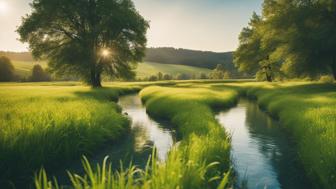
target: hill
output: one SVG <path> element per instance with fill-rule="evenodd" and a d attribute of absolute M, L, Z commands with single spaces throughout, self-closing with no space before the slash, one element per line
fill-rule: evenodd
<path fill-rule="evenodd" d="M 136 70 L 137 76 L 139 78 L 149 77 L 149 76 L 153 75 L 157 75 L 158 71 L 164 74 L 169 74 L 173 76 L 175 76 L 182 73 L 190 75 L 194 74 L 198 76 L 202 73 L 203 73 L 207 74 L 211 72 L 211 70 L 206 68 L 201 68 L 189 66 L 172 64 L 166 64 L 150 62 L 146 62 L 142 63 L 139 63 Z"/>
<path fill-rule="evenodd" d="M 232 62 L 233 56 L 233 52 L 218 53 L 207 51 L 199 51 L 183 49 L 167 48 L 148 48 L 144 59 L 144 63 L 140 63 L 136 71 L 139 78 L 149 77 L 151 75 L 155 75 L 159 72 L 170 74 L 175 76 L 180 73 L 193 74 L 199 75 L 201 73 L 208 73 L 211 71 L 208 69 L 214 69 L 217 64 L 222 64 L 226 70 L 227 70 L 231 73 L 233 77 L 239 77 L 237 70 L 234 66 Z M 13 62 L 17 71 L 18 75 L 27 77 L 26 76 L 30 74 L 31 69 L 35 63 L 41 64 L 44 67 L 48 67 L 44 61 L 35 61 L 32 56 L 30 52 L 8 52 L 0 51 L 0 56 L 6 56 L 10 58 Z"/>
<path fill-rule="evenodd" d="M 149 77 L 152 75 L 157 75 L 159 71 L 160 72 L 164 74 L 169 74 L 173 76 L 175 76 L 181 73 L 189 74 L 190 75 L 194 74 L 198 76 L 199 76 L 201 72 L 207 74 L 211 72 L 211 70 L 205 68 L 201 68 L 189 66 L 181 65 L 165 64 L 149 62 L 142 62 L 144 63 L 139 63 L 136 69 L 137 78 L 142 78 Z M 15 68 L 16 72 L 19 76 L 27 78 L 31 73 L 32 67 L 33 69 L 34 64 L 39 64 L 46 69 L 47 65 L 45 62 L 27 61 L 21 61 L 13 60 L 12 62 Z"/>
<path fill-rule="evenodd" d="M 218 65 L 216 64 L 222 64 L 226 69 L 231 70 L 235 70 L 233 63 L 233 52 L 229 52 L 219 53 L 207 51 L 200 51 L 184 49 L 178 49 L 167 47 L 161 48 L 148 48 L 146 54 L 145 61 L 154 62 L 158 62 L 166 64 L 176 64 L 192 66 L 213 69 Z"/>

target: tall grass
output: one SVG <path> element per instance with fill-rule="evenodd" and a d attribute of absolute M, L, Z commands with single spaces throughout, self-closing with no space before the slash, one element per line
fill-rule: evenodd
<path fill-rule="evenodd" d="M 131 188 L 156 189 L 160 188 L 165 189 L 174 189 L 178 188 L 185 189 L 196 189 L 217 188 L 222 189 L 228 187 L 232 181 L 230 175 L 230 139 L 214 118 L 212 107 L 226 107 L 231 106 L 236 102 L 237 93 L 231 90 L 224 93 L 202 88 L 197 89 L 162 87 L 148 87 L 141 91 L 142 98 L 146 103 L 147 108 L 150 113 L 157 118 L 162 118 L 167 119 L 175 125 L 181 140 L 170 152 L 165 162 L 157 162 L 154 154 L 143 171 L 132 166 L 127 169 L 122 169 L 116 172 L 112 172 L 111 165 L 106 166 L 106 160 L 101 167 L 99 165 L 94 171 L 85 158 L 83 164 L 86 171 L 84 176 L 75 175 L 74 173 L 69 173 L 71 181 L 71 186 L 76 189 L 80 189 L 85 188 L 89 189 L 122 188 L 126 189 Z M 56 181 L 53 182 L 48 180 L 43 169 L 36 178 L 36 187 L 42 189 L 54 187 L 55 188 L 59 187 Z"/>
<path fill-rule="evenodd" d="M 20 185 L 27 185 L 26 181 L 31 178 L 32 173 L 43 166 L 48 169 L 57 167 L 67 162 L 84 154 L 90 155 L 95 149 L 103 144 L 107 141 L 116 140 L 120 137 L 127 131 L 129 126 L 127 118 L 123 117 L 120 113 L 120 108 L 111 100 L 116 99 L 120 92 L 135 90 L 131 87 L 122 88 L 106 88 L 93 90 L 88 87 L 78 86 L 46 86 L 42 83 L 37 85 L 0 85 L 0 173 L 1 171 L 0 182 L 1 186 L 5 186 L 9 182 L 13 182 Z"/>

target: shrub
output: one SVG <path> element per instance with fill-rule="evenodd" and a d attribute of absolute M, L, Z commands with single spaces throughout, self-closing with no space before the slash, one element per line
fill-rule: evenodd
<path fill-rule="evenodd" d="M 328 75 L 324 75 L 320 77 L 319 81 L 323 83 L 333 83 L 334 82 L 334 78 L 332 76 Z"/>
<path fill-rule="evenodd" d="M 15 73 L 14 75 L 15 69 L 10 60 L 10 59 L 4 56 L 3 56 L 1 57 L 0 58 L 0 82 L 13 81 L 15 78 Z"/>
<path fill-rule="evenodd" d="M 36 66 L 35 64 L 32 70 L 32 72 L 31 81 L 35 82 L 46 81 L 50 81 L 51 79 L 51 78 L 49 74 L 45 72 L 41 66 L 37 64 Z"/>

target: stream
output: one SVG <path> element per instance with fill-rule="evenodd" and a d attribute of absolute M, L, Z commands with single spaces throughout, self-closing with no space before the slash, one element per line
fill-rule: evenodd
<path fill-rule="evenodd" d="M 298 156 L 295 143 L 293 141 L 279 124 L 263 111 L 261 111 L 256 103 L 243 99 L 241 99 L 236 107 L 218 113 L 216 117 L 218 121 L 232 137 L 231 146 L 231 157 L 237 180 L 235 188 L 260 189 L 287 189 L 302 188 L 307 189 L 311 188 L 308 180 L 298 160 Z M 143 169 L 155 146 L 159 161 L 165 161 L 168 153 L 175 141 L 175 133 L 168 123 L 154 121 L 149 116 L 138 94 L 133 94 L 120 97 L 118 103 L 121 108 L 123 113 L 131 119 L 131 128 L 130 132 L 116 143 L 108 144 L 104 149 L 90 157 L 90 162 L 95 163 L 101 163 L 105 156 L 109 156 L 110 163 L 117 169 L 121 160 L 126 167 L 130 162 Z M 77 172 L 82 173 L 81 165 L 77 164 L 68 169 Z M 67 177 L 65 174 L 63 178 Z"/>
<path fill-rule="evenodd" d="M 237 188 L 260 189 L 289 189 L 302 188 L 307 189 L 311 188 L 307 178 L 305 177 L 305 173 L 298 160 L 298 156 L 295 143 L 289 138 L 287 133 L 280 126 L 278 122 L 274 120 L 264 112 L 260 110 L 256 103 L 243 99 L 241 99 L 236 107 L 221 112 L 216 116 L 218 121 L 225 128 L 227 132 L 231 134 L 232 140 L 231 158 L 232 158 L 234 169 L 237 175 Z"/>

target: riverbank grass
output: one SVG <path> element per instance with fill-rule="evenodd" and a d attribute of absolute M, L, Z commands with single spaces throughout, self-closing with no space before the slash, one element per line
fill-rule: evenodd
<path fill-rule="evenodd" d="M 136 90 L 138 88 L 126 86 L 123 88 L 119 86 L 100 89 L 93 89 L 73 83 L 66 85 L 55 83 L 41 83 L 39 84 L 16 84 L 10 85 L 6 84 L 0 85 L 0 154 L 0 158 L 1 184 L 6 186 L 5 182 L 18 182 L 30 180 L 33 173 L 43 166 L 48 170 L 55 168 L 74 159 L 80 158 L 82 154 L 90 155 L 94 150 L 102 145 L 107 141 L 113 141 L 125 134 L 129 127 L 129 120 L 120 114 L 120 108 L 112 100 L 117 98 L 119 94 Z"/>

